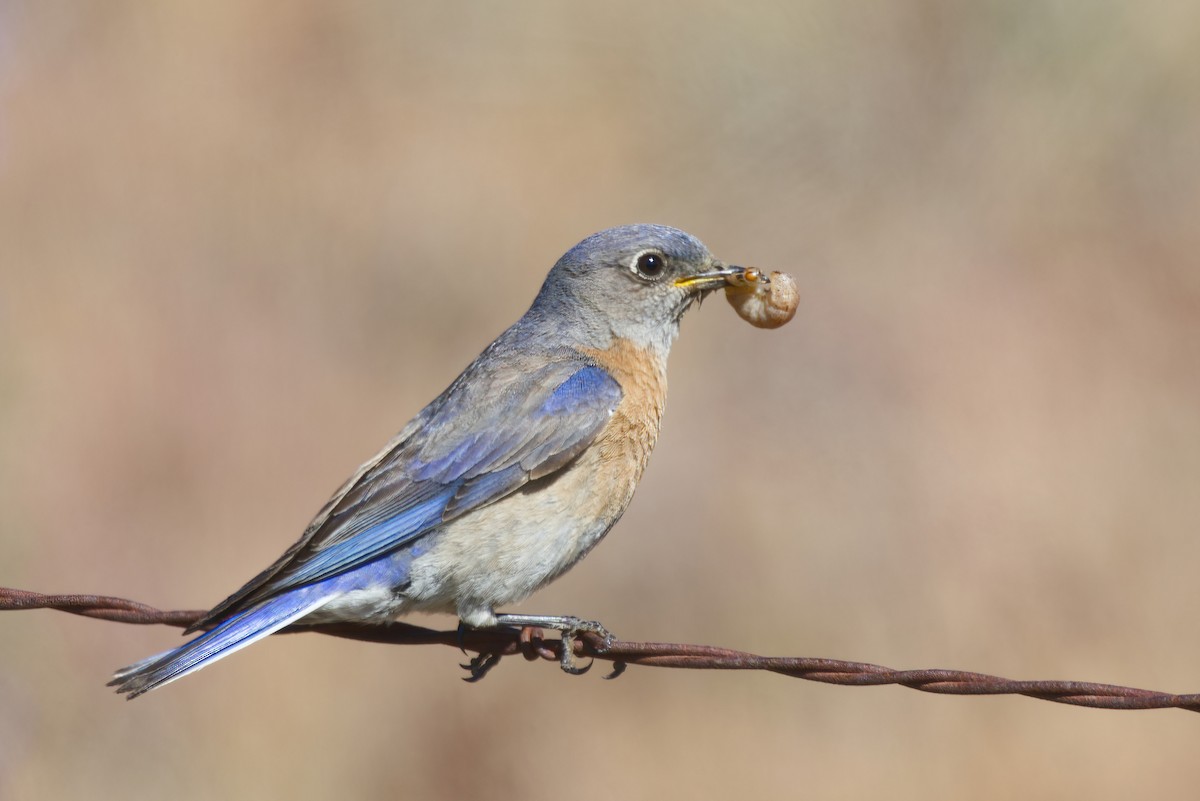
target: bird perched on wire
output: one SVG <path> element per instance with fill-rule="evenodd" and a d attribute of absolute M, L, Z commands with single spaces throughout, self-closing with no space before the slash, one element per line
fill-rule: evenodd
<path fill-rule="evenodd" d="M 518 602 L 564 573 L 595 546 L 623 514 L 634 493 L 658 434 L 665 401 L 667 356 L 685 312 L 700 299 L 746 272 L 716 260 L 699 240 L 682 231 L 658 225 L 635 225 L 604 230 L 581 241 L 555 264 L 526 314 L 488 346 L 443 393 L 429 404 L 334 494 L 296 543 L 274 563 L 188 629 L 205 632 L 179 647 L 119 670 L 110 684 L 131 698 L 187 675 L 292 623 L 383 623 L 409 611 L 452 612 L 468 627 L 538 625 L 572 634 L 603 627 L 571 617 L 497 614 L 497 607 Z M 569 645 L 563 645 L 563 668 L 573 670 Z"/>

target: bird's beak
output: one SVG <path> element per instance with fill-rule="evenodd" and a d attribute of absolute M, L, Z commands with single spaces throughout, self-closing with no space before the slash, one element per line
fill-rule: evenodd
<path fill-rule="evenodd" d="M 730 265 L 726 265 L 716 262 L 711 270 L 701 273 L 676 279 L 674 283 L 676 287 L 692 290 L 712 290 L 736 283 L 745 274 L 745 268 Z"/>

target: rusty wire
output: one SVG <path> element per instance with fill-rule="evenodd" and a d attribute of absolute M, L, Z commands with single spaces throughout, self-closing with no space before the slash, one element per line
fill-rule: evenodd
<path fill-rule="evenodd" d="M 806 657 L 768 657 L 712 646 L 614 640 L 607 643 L 596 634 L 581 633 L 571 643 L 576 655 L 614 663 L 609 679 L 621 674 L 628 665 L 709 670 L 763 670 L 812 681 L 849 686 L 899 685 L 926 692 L 951 695 L 988 695 L 1017 694 L 1038 699 L 1093 708 L 1130 710 L 1176 708 L 1200 713 L 1200 693 L 1181 695 L 1114 685 L 1071 681 L 1020 681 L 972 672 L 945 669 L 899 670 L 868 663 Z M 381 625 L 294 625 L 283 630 L 283 634 L 307 631 L 372 642 L 398 645 L 441 644 L 478 653 L 469 666 L 472 681 L 480 678 L 504 656 L 521 655 L 526 658 L 559 661 L 562 644 L 558 639 L 543 639 L 541 632 L 531 629 L 438 631 L 400 622 Z M 94 618 L 141 625 L 158 624 L 185 627 L 201 617 L 204 611 L 164 611 L 127 599 L 93 595 L 48 595 L 0 587 L 0 610 L 52 609 Z"/>

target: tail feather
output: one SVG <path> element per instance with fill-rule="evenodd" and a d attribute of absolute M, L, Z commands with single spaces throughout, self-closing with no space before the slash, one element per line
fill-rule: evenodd
<path fill-rule="evenodd" d="M 223 622 L 179 647 L 132 664 L 115 672 L 113 678 L 108 684 L 130 699 L 176 680 L 275 632 L 329 602 L 336 593 L 314 593 L 315 587 L 309 586 L 268 600 Z"/>

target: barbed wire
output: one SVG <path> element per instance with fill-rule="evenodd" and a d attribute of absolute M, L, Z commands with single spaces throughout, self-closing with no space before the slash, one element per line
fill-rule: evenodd
<path fill-rule="evenodd" d="M 898 670 L 874 664 L 819 658 L 762 656 L 713 646 L 611 640 L 586 631 L 575 636 L 570 645 L 578 656 L 613 662 L 613 669 L 605 678 L 615 678 L 629 666 L 715 670 L 760 670 L 812 681 L 848 686 L 898 685 L 925 692 L 949 695 L 992 695 L 1015 694 L 1053 702 L 1094 708 L 1132 710 L 1176 708 L 1200 713 L 1200 693 L 1181 695 L 1115 685 L 1072 681 L 1019 681 L 980 673 L 944 669 Z M 560 662 L 562 640 L 544 639 L 540 630 L 468 629 L 439 631 L 396 621 L 381 625 L 330 624 L 289 626 L 280 633 L 312 632 L 378 643 L 401 645 L 440 644 L 478 653 L 464 668 L 470 670 L 469 682 L 480 679 L 505 656 L 521 655 L 528 660 L 543 659 Z M 128 599 L 94 595 L 49 595 L 0 587 L 0 611 L 52 609 L 82 616 L 132 624 L 186 627 L 205 614 L 202 610 L 165 611 Z"/>

